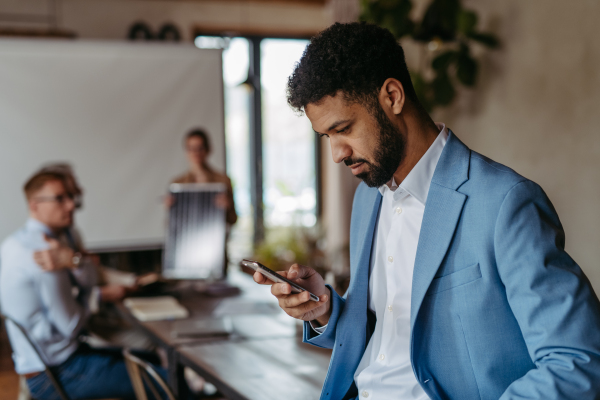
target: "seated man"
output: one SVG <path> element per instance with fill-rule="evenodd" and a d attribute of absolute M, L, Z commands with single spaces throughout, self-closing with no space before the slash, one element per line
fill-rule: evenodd
<path fill-rule="evenodd" d="M 88 319 L 100 300 L 116 300 L 122 298 L 124 292 L 112 286 L 96 287 L 95 263 L 78 251 L 77 239 L 70 233 L 75 205 L 73 194 L 68 190 L 69 182 L 65 174 L 41 171 L 30 178 L 24 186 L 30 217 L 25 226 L 5 240 L 0 250 L 0 301 L 2 312 L 23 326 L 42 354 L 43 362 L 19 330 L 8 322 L 7 329 L 14 352 L 13 356 L 16 372 L 25 376 L 33 397 L 41 400 L 59 398 L 44 372 L 44 362 L 51 367 L 70 398 L 135 398 L 134 393 L 120 352 L 91 349 L 79 340 Z M 166 375 L 165 370 L 159 370 L 162 375 Z M 38 263 L 46 266 L 44 271 Z"/>
<path fill-rule="evenodd" d="M 83 285 L 94 283 L 100 287 L 91 289 L 101 293 L 102 302 L 111 302 L 121 300 L 126 293 L 134 291 L 137 286 L 138 280 L 133 273 L 128 273 L 101 266 L 96 256 L 88 256 L 79 231 L 74 225 L 63 230 L 63 243 L 51 238 L 47 239 L 49 245 L 47 249 L 34 252 L 34 258 L 41 268 L 47 271 L 51 271 L 60 268 L 70 268 L 70 260 L 66 259 L 67 265 L 59 265 L 58 255 L 63 251 L 60 247 L 67 247 L 67 253 L 72 252 L 72 248 L 81 253 L 85 263 L 97 264 L 97 268 L 90 267 L 74 269 L 72 273 L 77 280 Z M 125 347 L 145 351 L 157 349 L 152 342 L 143 334 L 132 328 L 131 324 L 121 318 L 113 308 L 105 307 L 100 307 L 97 313 L 94 313 L 87 326 L 88 336 L 86 342 L 102 346 L 111 346 Z M 70 164 L 60 162 L 45 165 L 39 172 L 51 172 L 60 174 L 65 176 L 66 191 L 73 196 L 76 210 L 83 208 L 83 191 Z M 156 279 L 156 274 L 151 273 L 139 278 L 144 281 Z M 99 296 L 94 296 L 95 300 Z"/>

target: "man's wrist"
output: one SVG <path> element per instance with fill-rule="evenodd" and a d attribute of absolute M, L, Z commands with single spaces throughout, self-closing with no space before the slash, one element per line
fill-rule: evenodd
<path fill-rule="evenodd" d="M 326 304 L 327 306 L 327 311 L 323 314 L 315 319 L 316 320 L 310 321 L 314 324 L 319 326 L 319 327 L 327 325 L 329 321 L 331 314 L 331 294 L 328 299 Z"/>
<path fill-rule="evenodd" d="M 309 321 L 309 323 L 312 330 L 318 334 L 320 335 L 320 334 L 324 333 L 327 328 L 327 325 L 322 326 L 318 326 L 318 323 L 316 323 L 316 320 Z"/>
<path fill-rule="evenodd" d="M 331 313 L 328 312 L 322 316 L 319 317 L 312 321 L 314 323 L 319 327 L 324 326 L 328 324 L 329 318 Z"/>

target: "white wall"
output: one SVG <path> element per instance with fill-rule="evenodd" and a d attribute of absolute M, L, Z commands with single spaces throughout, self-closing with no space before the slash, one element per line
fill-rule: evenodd
<path fill-rule="evenodd" d="M 566 249 L 580 265 L 592 282 L 596 292 L 600 293 L 600 169 L 600 51 L 597 22 L 600 15 L 600 2 L 591 0 L 552 1 L 548 0 L 476 0 L 468 0 L 463 2 L 480 13 L 482 27 L 493 30 L 504 43 L 501 50 L 491 52 L 483 59 L 480 80 L 476 89 L 462 93 L 458 103 L 448 109 L 435 113 L 436 120 L 445 122 L 471 148 L 509 166 L 542 186 L 555 206 L 566 231 Z"/>
<path fill-rule="evenodd" d="M 56 41 L 21 39 L 12 40 L 0 39 L 0 181 L 4 190 L 0 200 L 0 241 L 22 225 L 27 217 L 26 206 L 21 188 L 26 179 L 43 164 L 51 162 L 68 162 L 73 166 L 85 193 L 84 207 L 76 219 L 90 249 L 138 246 L 155 246 L 162 243 L 165 231 L 165 210 L 162 199 L 170 181 L 187 169 L 182 147 L 182 136 L 193 127 L 203 127 L 211 136 L 212 147 L 209 161 L 218 171 L 225 168 L 222 62 L 221 50 L 197 49 L 190 43 L 174 45 L 104 41 Z"/>

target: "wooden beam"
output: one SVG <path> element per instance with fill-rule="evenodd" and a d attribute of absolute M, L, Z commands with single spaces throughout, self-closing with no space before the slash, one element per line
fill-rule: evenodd
<path fill-rule="evenodd" d="M 291 38 L 289 39 L 309 39 L 318 33 L 319 30 L 291 28 L 263 27 L 251 26 L 234 26 L 216 25 L 198 24 L 192 28 L 192 37 L 203 35 L 210 36 L 243 37 L 251 36 L 258 37 Z"/>
<path fill-rule="evenodd" d="M 19 37 L 42 38 L 54 38 L 73 39 L 77 36 L 74 32 L 66 30 L 58 29 L 45 29 L 23 28 L 0 28 L 0 37 Z"/>
<path fill-rule="evenodd" d="M 323 6 L 327 4 L 328 0 L 219 0 L 222 1 L 234 2 L 243 3 L 272 3 L 289 4 L 296 5 L 300 4 L 319 5 Z M 177 1 L 193 1 L 198 2 L 215 1 L 213 0 L 174 0 Z"/>

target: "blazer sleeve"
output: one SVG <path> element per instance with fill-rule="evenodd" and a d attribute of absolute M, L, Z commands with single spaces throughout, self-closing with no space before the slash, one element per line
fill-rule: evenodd
<path fill-rule="evenodd" d="M 565 240 L 564 232 L 557 214 L 548 198 L 538 185 L 530 181 L 524 181 L 515 185 L 507 194 L 500 209 L 496 226 L 494 238 L 498 270 L 505 287 L 509 304 L 521 330 L 531 358 L 536 367 L 508 387 L 501 399 L 575 399 L 579 400 L 599 398 L 600 384 L 600 304 L 588 280 L 580 268 L 564 250 Z"/>
<path fill-rule="evenodd" d="M 329 289 L 331 293 L 331 304 L 332 312 L 325 330 L 320 334 L 315 331 L 312 328 L 309 322 L 305 321 L 304 325 L 303 342 L 324 348 L 334 348 L 337 325 L 345 304 L 345 299 L 338 294 L 330 285 L 326 285 Z"/>

